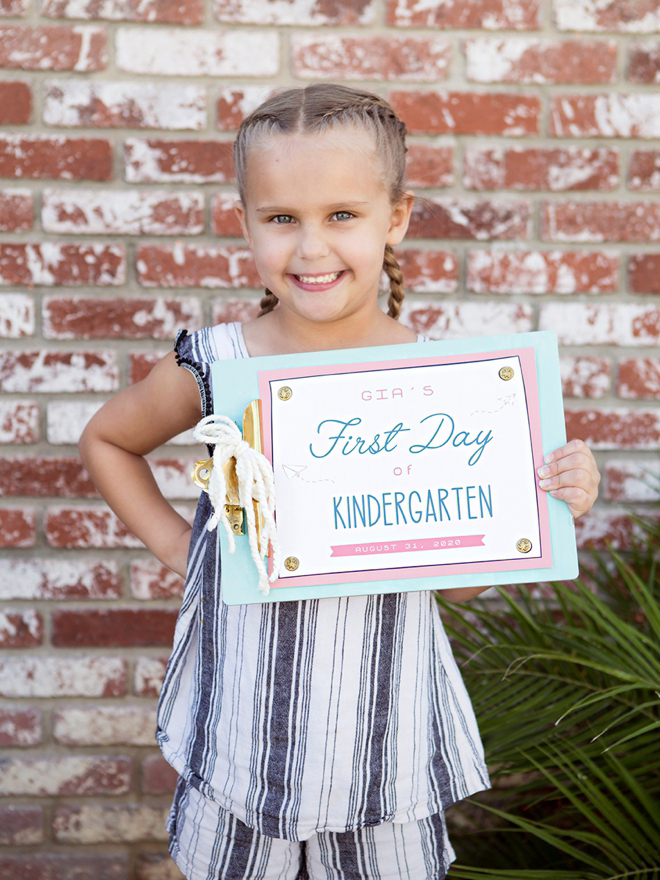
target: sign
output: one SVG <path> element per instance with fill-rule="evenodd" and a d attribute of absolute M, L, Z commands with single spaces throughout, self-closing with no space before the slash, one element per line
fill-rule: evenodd
<path fill-rule="evenodd" d="M 239 420 L 243 407 L 256 396 L 261 399 L 263 452 L 274 465 L 277 528 L 283 561 L 267 600 L 296 599 L 365 593 L 444 588 L 575 577 L 576 557 L 572 521 L 565 505 L 538 489 L 536 473 L 545 452 L 565 442 L 556 349 L 552 333 L 534 333 L 501 338 L 390 346 L 215 363 L 212 374 L 215 411 Z M 256 574 L 243 565 L 244 547 L 232 557 L 223 551 L 223 597 L 227 603 L 264 601 L 256 589 Z M 238 386 L 257 392 L 235 400 Z"/>

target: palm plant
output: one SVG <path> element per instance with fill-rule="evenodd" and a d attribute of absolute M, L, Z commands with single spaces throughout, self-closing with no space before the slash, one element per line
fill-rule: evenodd
<path fill-rule="evenodd" d="M 469 610 L 440 600 L 481 728 L 494 789 L 470 800 L 459 816 L 461 824 L 454 836 L 459 858 L 449 875 L 457 880 L 514 880 L 624 880 L 660 878 L 660 575 L 655 558 L 660 544 L 660 525 L 652 521 L 637 521 L 643 534 L 624 555 L 613 551 L 596 558 L 589 586 L 584 580 L 568 585 L 553 585 L 549 598 L 535 598 L 530 589 L 518 588 L 515 599 L 500 589 L 503 606 L 494 611 L 482 605 Z"/>

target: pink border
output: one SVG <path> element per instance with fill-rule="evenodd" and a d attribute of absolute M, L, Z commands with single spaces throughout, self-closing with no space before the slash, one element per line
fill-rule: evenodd
<path fill-rule="evenodd" d="M 270 382 L 285 379 L 344 373 L 367 372 L 377 370 L 473 362 L 508 357 L 519 357 L 526 397 L 533 459 L 535 471 L 543 462 L 540 416 L 534 349 L 526 348 L 436 357 L 425 357 L 395 360 L 325 365 L 314 367 L 284 368 L 258 372 L 259 396 L 262 402 L 262 438 L 264 455 L 272 462 Z M 546 494 L 537 485 L 536 490 L 542 551 L 541 556 L 533 559 L 517 559 L 454 564 L 440 564 L 392 569 L 384 569 L 284 578 L 279 578 L 271 584 L 272 588 L 325 585 L 366 581 L 408 579 L 419 577 L 434 577 L 458 574 L 544 568 L 551 567 L 552 559 Z M 269 571 L 273 563 L 269 560 Z"/>

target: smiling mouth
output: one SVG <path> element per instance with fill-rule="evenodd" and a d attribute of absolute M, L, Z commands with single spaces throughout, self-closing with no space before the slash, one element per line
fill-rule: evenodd
<path fill-rule="evenodd" d="M 338 272 L 323 274 L 325 275 L 294 275 L 295 278 L 302 283 L 307 284 L 324 284 L 331 283 L 338 279 L 341 274 L 342 274 L 343 270 Z"/>

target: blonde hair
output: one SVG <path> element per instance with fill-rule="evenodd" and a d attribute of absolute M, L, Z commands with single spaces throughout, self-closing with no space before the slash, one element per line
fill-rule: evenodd
<path fill-rule="evenodd" d="M 385 100 L 372 93 L 330 83 L 318 83 L 302 88 L 289 89 L 275 94 L 244 119 L 239 128 L 233 149 L 235 170 L 240 198 L 245 201 L 246 162 L 249 150 L 263 139 L 274 134 L 314 134 L 335 129 L 341 125 L 361 126 L 371 133 L 383 168 L 384 181 L 391 204 L 395 205 L 404 197 L 405 179 L 406 127 Z M 390 246 L 386 244 L 383 261 L 383 269 L 389 280 L 388 314 L 397 320 L 404 295 L 401 271 Z M 277 296 L 267 289 L 261 301 L 260 316 L 272 311 L 278 301 Z"/>

